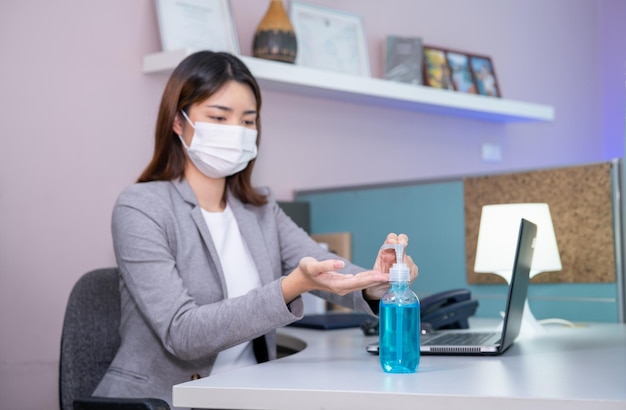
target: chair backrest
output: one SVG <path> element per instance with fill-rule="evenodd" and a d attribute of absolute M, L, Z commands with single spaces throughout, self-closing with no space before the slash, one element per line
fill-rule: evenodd
<path fill-rule="evenodd" d="M 62 332 L 59 371 L 59 397 L 61 410 L 72 410 L 74 398 L 90 396 L 105 373 L 120 345 L 120 337 L 119 332 L 120 314 L 119 274 L 117 268 L 104 268 L 91 271 L 83 275 L 74 286 L 69 297 L 65 314 Z"/>

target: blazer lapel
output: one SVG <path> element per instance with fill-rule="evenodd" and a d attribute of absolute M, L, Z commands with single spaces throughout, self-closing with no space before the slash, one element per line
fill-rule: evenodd
<path fill-rule="evenodd" d="M 190 205 L 190 215 L 196 226 L 209 252 L 209 263 L 213 265 L 213 267 L 217 273 L 217 278 L 220 284 L 223 295 L 227 295 L 227 289 L 223 270 L 221 265 L 219 262 L 219 257 L 205 220 L 202 214 L 201 208 L 198 204 L 195 195 L 186 180 L 173 180 L 172 183 L 185 201 Z"/>

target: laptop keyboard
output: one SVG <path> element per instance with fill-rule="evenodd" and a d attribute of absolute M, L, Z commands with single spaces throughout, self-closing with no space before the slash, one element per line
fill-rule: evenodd
<path fill-rule="evenodd" d="M 494 336 L 494 333 L 488 332 L 484 332 L 482 333 L 478 332 L 476 333 L 448 333 L 437 336 L 421 344 L 430 345 L 455 345 L 476 346 L 481 345 Z"/>

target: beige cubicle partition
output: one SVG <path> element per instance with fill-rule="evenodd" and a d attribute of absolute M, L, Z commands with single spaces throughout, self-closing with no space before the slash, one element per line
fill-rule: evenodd
<path fill-rule="evenodd" d="M 352 238 L 350 232 L 337 232 L 333 233 L 328 233 L 312 234 L 311 236 L 317 243 L 324 244 L 328 247 L 328 250 L 345 259 L 351 262 L 352 252 Z M 350 309 L 334 304 L 327 302 L 326 310 L 337 311 L 350 311 Z"/>
<path fill-rule="evenodd" d="M 337 232 L 335 233 L 328 233 L 312 234 L 311 236 L 317 243 L 325 244 L 328 248 L 328 250 L 345 259 L 351 261 L 352 252 L 351 233 L 349 232 Z"/>
<path fill-rule="evenodd" d="M 478 231 L 482 206 L 488 204 L 542 202 L 549 203 L 559 248 L 563 269 L 557 272 L 546 272 L 533 278 L 533 283 L 616 282 L 615 269 L 616 264 L 613 216 L 613 175 L 619 175 L 613 172 L 613 167 L 618 167 L 617 162 L 607 162 L 595 164 L 545 170 L 466 178 L 464 182 L 464 193 L 467 269 L 468 283 L 504 283 L 502 278 L 492 274 L 479 274 L 474 272 L 474 265 Z"/>

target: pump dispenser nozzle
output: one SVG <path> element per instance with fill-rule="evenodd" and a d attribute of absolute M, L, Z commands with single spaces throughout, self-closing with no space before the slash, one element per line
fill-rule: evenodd
<path fill-rule="evenodd" d="M 409 281 L 410 277 L 410 271 L 407 265 L 402 262 L 403 258 L 404 248 L 404 244 L 386 244 L 381 247 L 383 249 L 394 249 L 396 254 L 396 263 L 392 267 L 389 272 L 389 281 L 392 282 Z"/>

